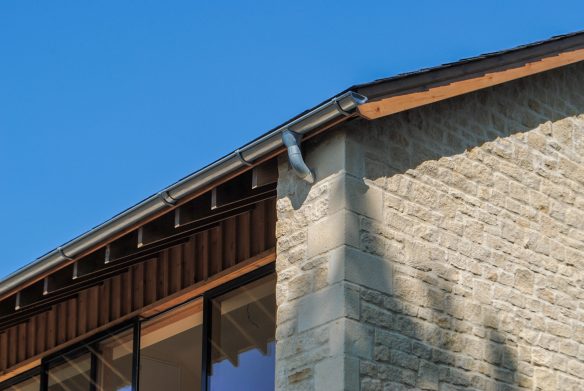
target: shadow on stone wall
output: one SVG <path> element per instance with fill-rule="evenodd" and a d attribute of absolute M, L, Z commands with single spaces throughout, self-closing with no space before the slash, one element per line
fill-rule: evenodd
<path fill-rule="evenodd" d="M 361 360 L 361 390 L 395 390 L 415 388 L 433 390 L 513 390 L 528 386 L 519 382 L 517 336 L 501 330 L 500 310 L 488 304 L 466 304 L 464 296 L 473 292 L 453 293 L 457 288 L 456 278 L 443 278 L 449 270 L 417 268 L 415 274 L 408 277 L 422 281 L 425 291 L 409 288 L 405 279 L 403 285 L 396 284 L 393 297 L 361 287 L 361 320 L 375 328 L 373 360 Z M 408 173 L 414 176 L 432 167 L 424 167 L 424 163 L 468 153 L 470 149 L 496 141 L 496 153 L 504 160 L 509 141 L 504 139 L 527 133 L 541 125 L 584 113 L 584 100 L 579 91 L 584 91 L 584 65 L 575 65 L 399 114 L 375 121 L 355 120 L 345 128 L 350 141 L 363 147 L 363 184 L 373 183 L 390 193 L 398 193 L 400 198 L 413 189 L 401 188 L 398 180 L 394 183 L 390 180 Z M 396 264 L 403 260 L 406 243 L 397 241 L 395 248 L 391 248 L 362 226 L 362 251 L 372 253 Z M 280 194 L 290 195 L 292 207 L 298 210 L 305 202 L 311 188 L 303 183 L 293 190 L 280 188 Z M 422 235 L 432 236 L 432 232 L 419 231 L 419 241 L 427 240 Z M 446 260 L 437 256 L 434 264 L 438 267 Z M 423 308 L 413 304 L 420 300 L 424 301 Z M 464 187 L 458 188 L 452 183 L 454 189 L 464 193 Z M 472 321 L 461 321 L 470 316 Z M 428 204 L 430 208 L 440 206 Z M 306 143 L 309 150 L 312 143 Z"/>
<path fill-rule="evenodd" d="M 520 137 L 541 126 L 584 113 L 584 65 L 577 65 L 481 91 L 462 97 L 409 111 L 373 122 L 358 120 L 351 125 L 348 133 L 357 145 L 365 145 L 365 182 L 371 182 L 400 197 L 415 189 L 399 187 L 404 183 L 391 184 L 391 179 L 407 173 L 415 177 L 436 167 L 423 167 L 424 163 L 468 153 L 473 148 L 482 146 L 505 161 L 511 152 L 509 137 Z M 396 349 L 373 356 L 375 361 L 404 369 L 398 372 L 400 381 L 388 389 L 417 388 L 436 390 L 472 389 L 485 390 L 512 390 L 532 387 L 531 381 L 523 382 L 519 373 L 517 335 L 500 330 L 501 323 L 500 310 L 488 304 L 476 305 L 452 293 L 458 283 L 443 277 L 449 271 L 439 270 L 425 270 L 412 277 L 425 280 L 426 292 L 407 289 L 406 295 L 415 295 L 406 298 L 398 292 L 393 296 L 384 298 L 379 310 L 388 310 L 398 321 L 386 329 L 411 338 L 410 343 L 398 342 Z M 404 248 L 378 250 L 366 249 L 397 263 L 404 255 Z M 375 364 L 366 367 L 364 376 L 375 380 Z M 430 312 L 421 314 L 422 308 L 407 308 L 420 300 L 425 301 L 424 306 Z M 420 241 L 428 240 L 434 233 L 420 230 Z M 462 317 L 482 326 L 467 329 Z M 366 382 L 364 389 L 378 390 L 376 381 Z M 454 180 L 450 185 L 456 191 L 465 192 L 464 183 L 458 189 Z M 411 356 L 404 356 L 398 352 L 405 348 Z M 429 203 L 427 207 L 439 210 L 440 206 Z M 445 260 L 440 253 L 436 258 L 437 263 Z M 417 367 L 417 371 L 414 375 L 406 370 Z M 408 365 L 414 356 L 420 361 Z M 376 341 L 375 346 L 384 346 L 383 341 Z M 539 140 L 534 140 L 533 147 L 537 148 Z M 395 350 L 398 360 L 391 359 Z M 494 150 L 484 144 L 495 144 Z M 482 342 L 476 346 L 471 343 L 478 340 Z M 371 233 L 365 230 L 364 235 L 368 237 Z M 430 196 L 426 199 L 430 202 L 434 199 Z"/>

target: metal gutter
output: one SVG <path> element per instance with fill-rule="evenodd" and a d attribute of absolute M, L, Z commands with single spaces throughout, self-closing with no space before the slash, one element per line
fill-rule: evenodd
<path fill-rule="evenodd" d="M 170 208 L 178 201 L 187 196 L 208 186 L 220 178 L 247 166 L 263 156 L 284 146 L 282 134 L 286 131 L 291 131 L 301 136 L 341 117 L 347 118 L 355 113 L 357 106 L 366 102 L 367 98 L 352 91 L 348 91 L 322 104 L 300 116 L 273 130 L 213 163 L 179 181 L 76 238 L 55 249 L 6 277 L 0 283 L 0 296 L 15 289 L 20 285 L 56 267 L 64 261 L 69 261 L 90 248 L 103 243 L 110 237 L 120 232 L 135 226 L 148 217 Z"/>

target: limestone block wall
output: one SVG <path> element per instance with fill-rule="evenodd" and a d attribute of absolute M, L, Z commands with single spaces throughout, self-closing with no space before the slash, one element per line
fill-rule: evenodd
<path fill-rule="evenodd" d="M 312 186 L 297 181 L 283 159 L 280 165 L 277 235 L 278 304 L 277 361 L 277 390 L 584 390 L 584 65 L 578 64 L 374 121 L 356 120 L 305 145 L 309 164 L 316 169 L 318 182 Z"/>
<path fill-rule="evenodd" d="M 278 305 L 276 339 L 276 390 L 358 390 L 360 386 L 360 359 L 372 357 L 372 329 L 360 321 L 360 286 L 373 286 L 380 292 L 391 294 L 391 264 L 385 259 L 360 251 L 360 220 L 362 216 L 382 219 L 382 189 L 369 187 L 346 173 L 347 161 L 354 157 L 344 130 L 338 130 L 328 134 L 312 146 L 308 145 L 307 163 L 317 170 L 318 183 L 312 186 L 298 180 L 289 170 L 287 160 L 281 159 L 277 207 L 278 219 L 276 227 L 277 253 L 276 267 L 278 276 L 276 297 Z"/>

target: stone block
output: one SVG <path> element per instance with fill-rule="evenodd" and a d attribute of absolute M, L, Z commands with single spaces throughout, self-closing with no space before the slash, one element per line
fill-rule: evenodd
<path fill-rule="evenodd" d="M 380 257 L 365 253 L 357 249 L 347 246 L 343 246 L 332 251 L 329 258 L 328 277 L 329 284 L 333 284 L 344 280 L 361 286 L 367 288 L 390 294 L 392 293 L 392 266 L 388 261 Z"/>
<path fill-rule="evenodd" d="M 376 220 L 381 221 L 383 217 L 383 204 L 382 191 L 377 187 L 366 184 L 363 180 L 347 174 L 343 173 L 331 180 L 329 195 L 329 213 L 332 214 L 342 209 L 346 209 Z"/>
<path fill-rule="evenodd" d="M 306 163 L 315 172 L 316 181 L 320 182 L 330 176 L 345 170 L 346 154 L 346 136 L 344 130 L 339 129 L 331 132 L 324 137 L 320 137 L 314 141 L 318 142 L 316 144 L 311 141 L 302 146 L 306 148 L 304 154 Z"/>
<path fill-rule="evenodd" d="M 338 283 L 331 286 L 306 296 L 299 301 L 298 308 L 298 331 L 301 332 L 333 321 L 342 317 L 346 317 L 359 318 L 359 292 L 343 283 Z"/>
<path fill-rule="evenodd" d="M 308 227 L 307 248 L 307 255 L 309 258 L 333 249 L 342 245 L 347 245 L 355 247 L 359 246 L 359 217 L 354 213 L 342 210 Z"/>
<path fill-rule="evenodd" d="M 315 390 L 338 391 L 359 391 L 360 371 L 359 364 L 359 360 L 355 358 L 342 355 L 337 355 L 321 361 L 315 365 Z"/>

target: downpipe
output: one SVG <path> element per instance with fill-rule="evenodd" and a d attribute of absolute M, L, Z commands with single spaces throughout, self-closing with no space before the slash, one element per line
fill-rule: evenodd
<path fill-rule="evenodd" d="M 286 146 L 290 165 L 297 176 L 301 179 L 311 184 L 315 183 L 315 177 L 313 171 L 308 167 L 303 158 L 300 146 L 300 142 L 302 137 L 301 135 L 288 129 L 282 130 L 282 143 Z"/>

